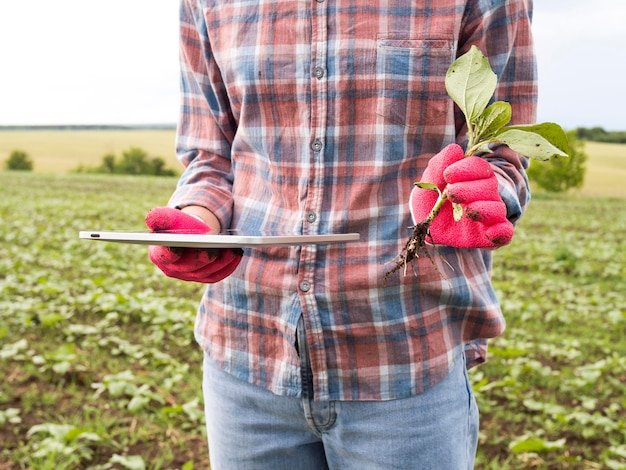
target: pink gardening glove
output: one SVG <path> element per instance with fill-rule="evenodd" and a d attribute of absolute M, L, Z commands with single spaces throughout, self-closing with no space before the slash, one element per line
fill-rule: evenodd
<path fill-rule="evenodd" d="M 436 184 L 440 190 L 446 189 L 449 199 L 444 205 L 430 227 L 431 240 L 426 239 L 432 243 L 460 248 L 494 248 L 508 244 L 511 240 L 514 232 L 513 224 L 506 218 L 507 209 L 498 192 L 498 181 L 488 162 L 478 157 L 472 156 L 465 158 L 463 149 L 458 144 L 450 144 L 431 159 L 420 181 Z M 419 223 L 428 215 L 438 197 L 435 191 L 420 188 L 416 186 L 412 191 L 410 198 L 410 210 L 415 223 Z M 461 204 L 464 210 L 460 221 L 454 221 L 452 202 Z"/>
<path fill-rule="evenodd" d="M 229 249 L 170 248 L 163 246 L 149 246 L 149 259 L 168 277 L 204 283 L 215 283 L 230 275 L 236 269 L 242 257 L 242 251 Z M 210 228 L 200 220 L 179 210 L 167 207 L 157 207 L 148 212 L 145 220 L 148 227 L 152 232 L 167 231 L 178 231 L 184 233 L 210 233 Z"/>

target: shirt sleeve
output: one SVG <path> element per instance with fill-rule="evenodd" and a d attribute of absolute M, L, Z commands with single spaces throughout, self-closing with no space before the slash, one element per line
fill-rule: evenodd
<path fill-rule="evenodd" d="M 463 55 L 473 44 L 480 49 L 487 58 L 498 78 L 498 84 L 492 101 L 505 101 L 510 103 L 512 108 L 512 118 L 510 124 L 528 124 L 536 122 L 537 86 L 537 71 L 531 27 L 532 11 L 532 0 L 476 0 L 469 3 L 466 11 L 463 31 L 459 43 L 458 56 Z M 515 224 L 524 212 L 530 199 L 530 194 L 526 172 L 528 165 L 528 158 L 511 151 L 508 147 L 502 145 L 492 148 L 493 152 L 483 156 L 491 165 L 498 179 L 500 194 L 507 208 L 507 218 Z M 455 119 L 459 135 L 464 135 L 467 131 L 464 117 L 457 107 Z"/>
<path fill-rule="evenodd" d="M 223 228 L 229 228 L 232 215 L 232 185 L 233 181 L 230 155 L 232 142 L 236 127 L 222 78 L 211 48 L 207 27 L 202 10 L 198 6 L 196 0 L 182 0 L 180 8 L 180 75 L 181 107 L 176 137 L 176 156 L 185 169 L 169 202 L 170 206 L 180 208 L 191 205 L 197 205 L 207 208 L 217 216 Z"/>

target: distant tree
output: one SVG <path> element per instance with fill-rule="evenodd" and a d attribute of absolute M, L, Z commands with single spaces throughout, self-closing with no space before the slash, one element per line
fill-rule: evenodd
<path fill-rule="evenodd" d="M 107 154 L 103 157 L 100 165 L 96 167 L 91 167 L 80 166 L 73 171 L 80 173 L 93 173 L 116 174 L 139 175 L 168 176 L 177 176 L 174 170 L 166 168 L 166 164 L 165 160 L 159 157 L 150 158 L 144 149 L 137 147 L 131 147 L 123 152 L 119 159 L 113 154 Z"/>
<path fill-rule="evenodd" d="M 589 140 L 594 141 L 600 139 L 606 138 L 608 134 L 606 130 L 602 127 L 584 128 L 580 128 L 576 129 L 576 137 L 583 140 Z"/>
<path fill-rule="evenodd" d="M 116 166 L 116 173 L 137 175 L 146 174 L 153 174 L 150 170 L 150 164 L 148 160 L 148 155 L 146 151 L 138 147 L 131 147 L 127 150 L 122 152 L 121 161 Z"/>
<path fill-rule="evenodd" d="M 534 182 L 540 187 L 550 192 L 564 192 L 570 189 L 579 188 L 583 185 L 586 169 L 585 164 L 588 158 L 587 154 L 584 151 L 584 142 L 577 138 L 577 130 L 568 132 L 567 136 L 570 149 L 569 158 L 554 158 L 547 162 L 533 161 L 527 172 L 530 181 Z"/>
<path fill-rule="evenodd" d="M 174 170 L 166 168 L 166 164 L 165 160 L 159 157 L 155 157 L 151 159 L 151 163 L 153 168 L 153 174 L 157 176 L 176 176 L 176 172 Z"/>
<path fill-rule="evenodd" d="M 115 173 L 116 159 L 115 155 L 113 154 L 108 154 L 103 157 L 102 162 L 102 163 L 99 168 L 101 173 L 108 173 L 112 174 Z"/>
<path fill-rule="evenodd" d="M 33 162 L 26 152 L 19 150 L 13 150 L 10 155 L 7 161 L 5 166 L 7 170 L 33 171 L 34 166 Z"/>

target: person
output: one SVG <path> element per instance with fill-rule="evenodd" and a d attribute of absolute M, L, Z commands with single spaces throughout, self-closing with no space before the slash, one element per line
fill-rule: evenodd
<path fill-rule="evenodd" d="M 491 280 L 493 249 L 508 243 L 528 203 L 527 159 L 500 145 L 487 154 L 462 159 L 466 122 L 447 94 L 444 81 L 449 65 L 474 44 L 485 54 L 499 80 L 494 99 L 512 103 L 512 123 L 534 123 L 536 107 L 536 71 L 531 30 L 532 0 L 372 0 L 258 1 L 182 0 L 180 11 L 181 112 L 177 132 L 177 156 L 185 169 L 166 207 L 152 209 L 145 221 L 152 230 L 281 234 L 360 233 L 360 241 L 322 245 L 211 250 L 150 247 L 150 259 L 170 277 L 208 284 L 197 313 L 195 336 L 205 353 L 203 385 L 210 460 L 213 469 L 472 469 L 478 440 L 478 411 L 466 370 L 486 360 L 487 340 L 501 334 L 506 325 Z M 432 192 L 413 188 L 419 179 L 455 184 L 458 202 L 471 208 L 457 224 L 448 208 L 437 217 L 427 253 L 382 282 L 407 240 L 414 217 L 428 209 Z"/>

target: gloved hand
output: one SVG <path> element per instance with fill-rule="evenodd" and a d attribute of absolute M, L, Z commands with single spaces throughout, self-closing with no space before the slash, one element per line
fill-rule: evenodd
<path fill-rule="evenodd" d="M 450 144 L 431 159 L 420 181 L 436 184 L 439 189 L 448 193 L 448 199 L 430 226 L 431 239 L 426 240 L 436 244 L 462 248 L 494 248 L 508 244 L 511 240 L 514 232 L 514 226 L 506 217 L 507 209 L 498 192 L 498 181 L 488 162 L 476 156 L 464 157 L 463 149 L 458 144 Z M 414 223 L 418 223 L 428 216 L 439 195 L 434 191 L 420 188 L 416 186 L 412 191 L 409 204 Z M 452 202 L 461 204 L 463 208 L 463 215 L 459 222 L 454 220 Z"/>
<path fill-rule="evenodd" d="M 187 281 L 192 281 L 204 283 L 215 283 L 227 277 L 235 270 L 242 258 L 243 250 L 225 249 L 173 248 L 162 246 L 149 246 L 149 259 L 167 276 Z M 198 218 L 185 213 L 179 210 L 167 207 L 157 207 L 148 212 L 145 220 L 148 227 L 152 232 L 167 231 L 175 230 L 184 233 L 210 233 L 210 228 Z"/>

